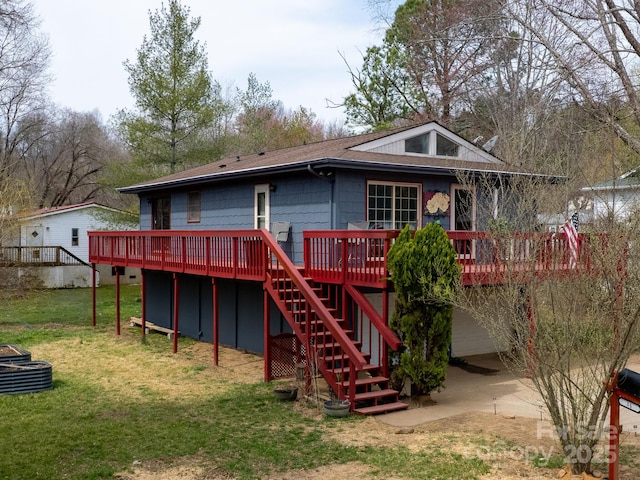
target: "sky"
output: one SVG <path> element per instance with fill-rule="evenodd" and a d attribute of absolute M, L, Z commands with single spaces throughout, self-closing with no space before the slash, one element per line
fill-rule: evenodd
<path fill-rule="evenodd" d="M 370 0 L 183 0 L 182 4 L 188 6 L 192 17 L 201 17 L 201 24 L 195 37 L 205 45 L 212 77 L 226 89 L 246 88 L 248 75 L 253 72 L 260 83 L 270 82 L 274 100 L 281 100 L 287 109 L 309 108 L 324 122 L 343 121 L 345 117 L 343 109 L 327 108 L 326 98 L 338 103 L 354 89 L 342 54 L 353 69 L 361 68 L 363 54 L 368 46 L 379 44 L 384 31 Z M 137 50 L 141 45 L 145 34 L 149 36 L 149 11 L 161 9 L 162 0 L 32 0 L 35 12 L 41 20 L 40 31 L 48 35 L 52 52 L 51 69 L 53 80 L 49 90 L 53 103 L 79 112 L 98 110 L 105 122 L 120 109 L 134 107 L 123 65 L 125 59 L 135 63 Z M 382 11 L 394 11 L 401 0 L 383 0 Z"/>

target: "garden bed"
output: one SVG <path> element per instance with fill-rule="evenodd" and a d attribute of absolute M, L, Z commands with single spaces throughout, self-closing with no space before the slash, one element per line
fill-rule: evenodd
<path fill-rule="evenodd" d="M 0 344 L 0 363 L 20 363 L 27 362 L 31 361 L 31 353 L 15 345 L 7 344 Z"/>
<path fill-rule="evenodd" d="M 46 362 L 37 361 L 35 362 L 11 363 L 0 363 L 0 394 L 35 393 L 53 388 L 52 377 L 52 365 Z"/>

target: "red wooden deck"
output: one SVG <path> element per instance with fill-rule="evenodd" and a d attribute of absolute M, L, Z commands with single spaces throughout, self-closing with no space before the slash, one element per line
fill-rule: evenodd
<path fill-rule="evenodd" d="M 263 281 L 268 267 L 272 266 L 273 260 L 264 240 L 270 233 L 265 230 L 146 230 L 142 231 L 103 231 L 89 232 L 89 258 L 92 263 L 183 273 L 222 278 L 230 278 Z M 507 275 L 536 273 L 540 275 L 588 268 L 588 258 L 583 254 L 588 238 L 581 235 L 581 248 L 577 255 L 577 262 L 571 262 L 569 247 L 563 234 L 539 233 L 520 233 L 512 235 L 507 239 L 499 239 L 486 232 L 447 231 L 448 235 L 457 252 L 462 269 L 462 285 L 495 285 L 503 283 Z M 304 252 L 303 274 L 319 282 L 378 288 L 386 288 L 388 280 L 387 254 L 399 232 L 380 230 L 334 230 L 330 231 L 307 231 L 303 232 Z"/>

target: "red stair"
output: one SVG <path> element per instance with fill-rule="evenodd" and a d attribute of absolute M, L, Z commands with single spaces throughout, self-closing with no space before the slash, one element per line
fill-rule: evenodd
<path fill-rule="evenodd" d="M 381 366 L 370 364 L 370 355 L 362 351 L 362 343 L 354 338 L 354 331 L 349 326 L 348 319 L 341 318 L 336 295 L 331 294 L 308 278 L 304 278 L 301 272 L 291 262 L 287 256 L 276 251 L 272 251 L 272 268 L 268 270 L 265 287 L 301 342 L 305 345 L 307 362 L 314 362 L 332 390 L 338 398 L 350 400 L 354 412 L 362 414 L 379 414 L 408 408 L 407 404 L 399 401 L 399 391 L 389 388 L 389 378 L 381 375 Z"/>

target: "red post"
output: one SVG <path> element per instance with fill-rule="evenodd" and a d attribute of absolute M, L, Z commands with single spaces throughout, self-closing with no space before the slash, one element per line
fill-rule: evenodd
<path fill-rule="evenodd" d="M 389 292 L 387 287 L 385 286 L 382 293 L 382 317 L 384 325 L 389 326 Z M 383 340 L 382 345 L 382 375 L 388 378 L 389 372 L 388 348 L 386 344 Z"/>
<path fill-rule="evenodd" d="M 264 381 L 266 382 L 270 381 L 271 373 L 270 328 L 270 305 L 268 292 L 265 287 L 263 290 L 263 298 L 264 320 L 263 330 L 264 340 Z"/>
<path fill-rule="evenodd" d="M 212 308 L 213 314 L 213 343 L 214 365 L 218 367 L 219 361 L 219 332 L 218 305 L 218 287 L 214 277 L 212 280 L 212 292 L 213 304 Z"/>
<path fill-rule="evenodd" d="M 177 353 L 178 349 L 178 333 L 179 311 L 179 285 L 177 273 L 173 273 L 173 328 L 174 326 L 173 335 L 173 354 Z"/>
<path fill-rule="evenodd" d="M 120 314 L 120 274 L 119 267 L 115 266 L 116 276 L 116 280 L 115 278 L 116 284 L 115 288 L 116 294 L 116 329 L 117 335 L 121 335 L 121 329 L 120 325 L 121 321 Z"/>
<path fill-rule="evenodd" d="M 608 459 L 609 463 L 608 476 L 608 480 L 619 480 L 619 434 L 620 430 L 619 419 L 620 408 L 619 401 L 619 396 L 617 387 L 614 387 L 610 399 L 610 419 L 609 442 L 609 454 Z M 617 384 L 617 376 L 614 380 L 614 385 Z"/>
<path fill-rule="evenodd" d="M 93 263 L 91 264 L 92 268 L 92 326 L 95 327 L 96 325 L 96 265 L 97 264 Z"/>
<path fill-rule="evenodd" d="M 146 331 L 146 281 L 145 270 L 141 268 L 141 333 L 142 339 L 144 342 Z"/>

